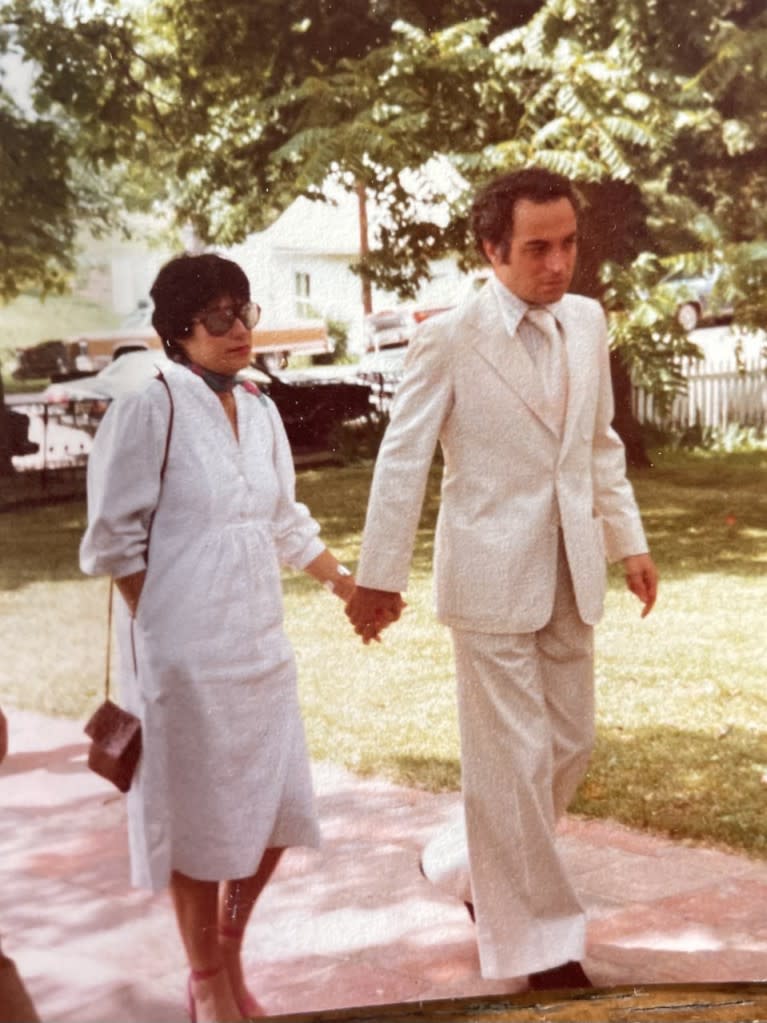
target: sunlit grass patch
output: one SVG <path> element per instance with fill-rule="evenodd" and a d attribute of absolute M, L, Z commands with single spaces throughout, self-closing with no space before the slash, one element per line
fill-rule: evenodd
<path fill-rule="evenodd" d="M 756 453 L 713 457 L 674 454 L 633 479 L 662 579 L 658 608 L 641 621 L 638 602 L 626 592 L 619 566 L 612 569 L 605 617 L 597 632 L 598 740 L 591 768 L 573 808 L 579 812 L 667 832 L 681 838 L 722 843 L 763 855 L 767 852 L 765 805 L 767 798 L 767 647 L 763 614 L 767 605 L 767 455 Z M 351 630 L 339 601 L 302 574 L 285 573 L 286 624 L 296 652 L 307 733 L 313 757 L 433 790 L 454 789 L 460 784 L 459 747 L 450 637 L 433 617 L 431 572 L 432 528 L 438 500 L 439 469 L 434 469 L 418 536 L 406 614 L 377 644 L 365 648 Z M 107 582 L 82 578 L 77 567 L 77 549 L 85 518 L 81 503 L 0 514 L 0 702 L 83 718 L 95 706 L 103 679 Z M 301 472 L 297 492 L 322 522 L 325 540 L 352 568 L 356 562 L 371 475 L 370 465 Z"/>

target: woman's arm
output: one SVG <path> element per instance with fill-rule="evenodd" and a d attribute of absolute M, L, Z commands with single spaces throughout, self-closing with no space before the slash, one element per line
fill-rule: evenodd
<path fill-rule="evenodd" d="M 87 497 L 88 501 L 88 525 L 80 546 L 81 569 L 88 575 L 109 575 L 117 579 L 134 576 L 145 571 L 148 527 L 160 493 L 160 469 L 168 427 L 168 404 L 166 396 L 151 393 L 154 382 L 144 392 L 127 395 L 114 401 L 99 426 L 88 461 Z"/>
<path fill-rule="evenodd" d="M 305 571 L 342 600 L 346 604 L 350 600 L 355 588 L 354 577 L 335 557 L 330 551 L 326 548 L 304 567 Z"/>
<path fill-rule="evenodd" d="M 346 604 L 354 592 L 355 582 L 351 572 L 343 566 L 325 546 L 319 537 L 319 525 L 304 505 L 296 500 L 295 489 L 295 472 L 292 452 L 281 420 L 274 404 L 270 400 L 267 405 L 274 433 L 274 463 L 281 491 L 274 522 L 275 528 L 274 534 L 277 551 L 281 563 L 306 572 Z"/>

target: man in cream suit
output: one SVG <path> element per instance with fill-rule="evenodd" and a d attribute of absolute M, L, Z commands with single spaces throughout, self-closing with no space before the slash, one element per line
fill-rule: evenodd
<path fill-rule="evenodd" d="M 435 546 L 435 590 L 438 619 L 451 628 L 455 655 L 468 857 L 482 975 L 491 978 L 527 976 L 534 989 L 590 986 L 580 963 L 585 949 L 585 917 L 556 849 L 555 829 L 586 769 L 594 738 L 593 629 L 602 614 L 606 559 L 623 562 L 627 583 L 649 613 L 656 599 L 657 579 L 626 470 L 623 446 L 611 427 L 613 408 L 605 318 L 597 301 L 566 293 L 573 275 L 577 245 L 577 201 L 570 182 L 538 167 L 497 178 L 478 194 L 471 212 L 476 243 L 494 272 L 488 284 L 463 305 L 425 322 L 414 335 L 374 475 L 357 577 L 358 587 L 346 613 L 366 644 L 400 616 L 428 473 L 438 441 L 445 463 Z"/>

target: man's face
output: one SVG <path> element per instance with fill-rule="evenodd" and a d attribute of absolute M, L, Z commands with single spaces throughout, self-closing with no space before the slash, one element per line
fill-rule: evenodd
<path fill-rule="evenodd" d="M 577 244 L 577 226 L 575 210 L 569 199 L 563 197 L 539 204 L 527 199 L 520 199 L 515 203 L 513 227 L 507 259 L 503 259 L 502 246 L 495 246 L 488 242 L 484 243 L 485 252 L 499 281 L 521 299 L 530 304 L 547 304 L 559 300 L 568 289 L 574 272 Z"/>

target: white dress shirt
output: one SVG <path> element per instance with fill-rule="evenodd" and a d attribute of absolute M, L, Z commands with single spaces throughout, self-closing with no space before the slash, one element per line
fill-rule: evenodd
<path fill-rule="evenodd" d="M 544 305 L 532 305 L 521 299 L 507 288 L 497 277 L 493 276 L 490 282 L 498 299 L 504 323 L 510 338 L 521 341 L 540 375 L 555 418 L 561 431 L 565 416 L 568 386 L 565 342 L 562 334 L 560 301 Z M 533 309 L 549 313 L 554 320 L 551 336 L 528 318 L 527 313 Z"/>

